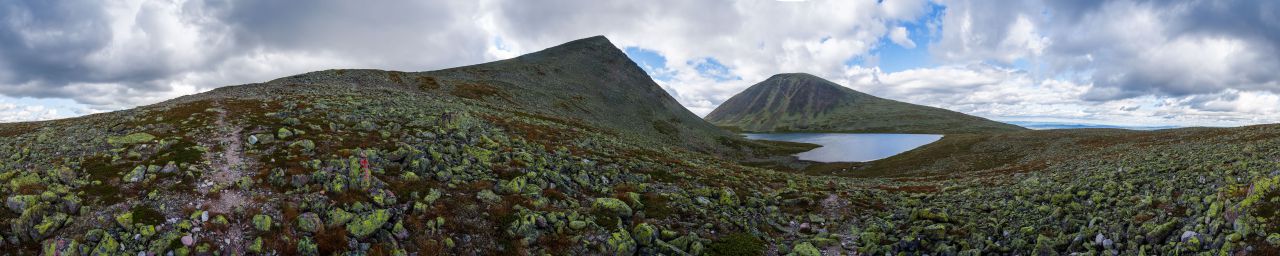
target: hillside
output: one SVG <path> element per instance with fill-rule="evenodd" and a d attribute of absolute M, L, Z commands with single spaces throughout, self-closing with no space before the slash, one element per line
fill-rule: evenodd
<path fill-rule="evenodd" d="M 1280 225 L 1272 220 L 1280 201 L 1280 125 L 1151 131 L 1073 130 L 950 135 L 937 143 L 879 161 L 812 172 L 742 166 L 733 155 L 788 154 L 806 145 L 766 144 L 717 136 L 727 133 L 693 119 L 645 80 L 602 38 L 591 38 L 510 60 L 440 71 L 328 70 L 210 91 L 139 108 L 53 121 L 0 124 L 0 249 L 4 254 L 95 255 L 566 255 L 773 255 L 898 254 L 915 255 L 1164 254 L 1185 253 L 1275 255 L 1280 242 Z M 665 119 L 673 129 L 654 127 Z M 619 101 L 614 107 L 596 100 Z"/>
<path fill-rule="evenodd" d="M 704 118 L 712 123 L 730 129 L 748 132 L 842 132 L 865 133 L 913 133 L 936 134 L 986 133 L 1019 131 L 1025 128 L 938 108 L 916 105 L 880 98 L 853 90 L 813 75 L 800 73 L 775 75 L 728 99 Z"/>

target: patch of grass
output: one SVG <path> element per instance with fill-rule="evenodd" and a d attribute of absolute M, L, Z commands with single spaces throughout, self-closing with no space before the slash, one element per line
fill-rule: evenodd
<path fill-rule="evenodd" d="M 394 84 L 402 86 L 406 84 L 405 83 L 402 77 L 403 76 L 403 72 L 393 71 L 387 71 L 388 79 L 392 81 Z"/>
<path fill-rule="evenodd" d="M 494 86 L 477 83 L 466 83 L 456 86 L 451 92 L 452 95 L 464 98 L 479 100 L 482 100 L 487 97 L 496 96 L 506 99 L 510 101 L 509 96 L 504 92 Z"/>
<path fill-rule="evenodd" d="M 42 126 L 40 122 L 23 122 L 21 123 L 4 123 L 0 124 L 0 137 L 10 137 L 19 135 L 29 133 Z"/>
<path fill-rule="evenodd" d="M 676 209 L 670 206 L 667 199 L 657 193 L 649 192 L 642 195 L 642 201 L 645 206 L 644 211 L 647 218 L 664 219 L 670 217 L 676 214 Z"/>
<path fill-rule="evenodd" d="M 167 150 L 157 153 L 159 156 L 152 162 L 157 165 L 163 165 L 171 161 L 179 164 L 184 163 L 192 164 L 200 162 L 203 153 L 196 148 L 196 144 L 190 141 L 184 140 L 180 140 L 172 145 Z"/>
<path fill-rule="evenodd" d="M 426 91 L 439 89 L 441 86 L 438 80 L 433 77 L 427 76 L 420 76 L 415 78 L 417 85 L 420 90 Z"/>
<path fill-rule="evenodd" d="M 653 128 L 662 134 L 670 136 L 675 136 L 679 134 L 679 131 L 674 125 L 667 121 L 653 121 L 652 124 Z"/>
<path fill-rule="evenodd" d="M 87 159 L 81 164 L 81 168 L 88 174 L 91 181 L 98 181 L 97 184 L 89 183 L 91 184 L 81 187 L 90 200 L 94 199 L 99 200 L 105 205 L 109 205 L 121 202 L 123 198 L 120 195 L 120 191 L 116 183 L 120 180 L 121 176 L 119 172 L 125 167 L 118 165 L 112 165 L 108 156 L 95 156 Z"/>
<path fill-rule="evenodd" d="M 165 216 L 161 213 L 148 205 L 144 204 L 133 207 L 131 210 L 132 216 L 134 223 L 139 223 L 147 225 L 157 225 L 165 221 Z"/>
<path fill-rule="evenodd" d="M 708 255 L 731 255 L 735 256 L 750 255 L 763 255 L 766 247 L 762 240 L 746 233 L 733 233 L 716 240 L 708 245 Z"/>
<path fill-rule="evenodd" d="M 332 255 L 345 252 L 349 248 L 348 245 L 347 230 L 341 226 L 329 226 L 317 231 L 314 237 L 315 241 L 318 246 L 318 250 L 321 255 Z"/>

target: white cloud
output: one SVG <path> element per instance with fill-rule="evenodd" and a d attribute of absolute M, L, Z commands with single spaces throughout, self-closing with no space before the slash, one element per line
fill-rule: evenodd
<path fill-rule="evenodd" d="M 909 33 L 905 27 L 896 27 L 890 32 L 889 37 L 891 41 L 905 48 L 910 49 L 915 48 L 916 44 L 909 38 Z"/>

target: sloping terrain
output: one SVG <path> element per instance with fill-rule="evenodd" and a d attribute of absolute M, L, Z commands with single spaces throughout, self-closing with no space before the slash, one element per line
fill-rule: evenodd
<path fill-rule="evenodd" d="M 916 133 L 939 134 L 990 133 L 1026 130 L 1025 128 L 938 108 L 917 105 L 885 99 L 862 93 L 809 74 L 791 73 L 775 75 L 730 98 L 706 116 L 706 120 L 723 127 L 746 132 L 844 132 L 867 133 Z"/>
<path fill-rule="evenodd" d="M 484 81 L 483 76 L 450 73 L 478 69 L 474 66 L 423 73 L 364 70 L 333 70 L 220 89 L 135 109 L 46 122 L 0 124 L 0 238 L 0 251 L 14 254 L 105 255 L 172 254 L 381 255 L 623 255 L 884 254 L 968 255 L 1065 253 L 1174 254 L 1179 252 L 1272 255 L 1280 241 L 1280 225 L 1273 220 L 1280 203 L 1280 126 L 1129 132 L 1109 130 L 1035 131 L 955 136 L 906 154 L 829 175 L 808 175 L 743 166 L 719 155 L 739 147 L 781 153 L 802 145 L 772 147 L 725 139 L 717 147 L 698 147 L 667 138 L 641 138 L 646 134 L 661 134 L 657 128 L 605 124 L 584 112 L 538 109 L 520 100 L 538 84 L 487 83 L 469 90 L 462 81 Z M 686 122 L 679 134 L 717 133 Z M 660 119 L 685 115 L 678 112 L 652 114 Z M 541 56 L 556 60 L 571 51 Z M 642 119 L 609 122 L 652 123 Z"/>

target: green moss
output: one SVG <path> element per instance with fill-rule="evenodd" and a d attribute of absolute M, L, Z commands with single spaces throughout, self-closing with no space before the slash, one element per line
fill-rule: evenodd
<path fill-rule="evenodd" d="M 249 251 L 256 253 L 260 253 L 264 252 L 263 240 L 261 237 L 257 237 L 249 246 Z"/>
<path fill-rule="evenodd" d="M 794 246 L 791 253 L 787 255 L 800 256 L 821 256 L 821 252 L 817 248 L 811 244 L 807 242 L 803 242 Z"/>
<path fill-rule="evenodd" d="M 766 246 L 762 240 L 756 237 L 746 233 L 733 233 L 716 240 L 711 243 L 707 246 L 709 255 L 763 255 Z"/>
<path fill-rule="evenodd" d="M 137 223 L 147 225 L 159 225 L 165 221 L 165 216 L 161 213 L 148 205 L 144 204 L 131 208 L 130 213 L 133 223 Z"/>

